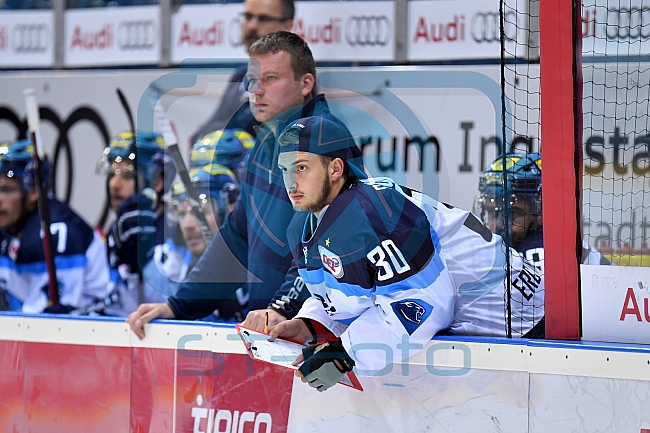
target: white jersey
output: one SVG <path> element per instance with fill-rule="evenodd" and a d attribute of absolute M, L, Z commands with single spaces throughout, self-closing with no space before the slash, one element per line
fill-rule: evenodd
<path fill-rule="evenodd" d="M 175 294 L 181 281 L 185 278 L 192 262 L 196 260 L 192 255 L 187 248 L 183 246 L 179 247 L 174 243 L 172 239 L 168 238 L 166 242 L 155 246 L 153 258 L 143 267 L 143 274 L 144 282 L 165 297 L 171 296 Z"/>
<path fill-rule="evenodd" d="M 82 314 L 87 312 L 87 308 L 106 297 L 109 272 L 105 245 L 102 238 L 80 217 L 65 204 L 51 197 L 49 201 L 50 217 L 50 228 L 53 239 L 57 282 L 59 287 L 59 303 Z M 47 307 L 49 298 L 48 289 L 49 276 L 44 254 L 40 218 L 37 211 L 28 216 L 24 225 L 17 235 L 11 235 L 3 230 L 0 246 L 0 293 L 11 310 L 29 313 L 40 313 Z"/>
<path fill-rule="evenodd" d="M 543 277 L 514 251 L 507 250 L 499 236 L 494 235 L 469 212 L 442 204 L 422 194 L 396 185 L 387 177 L 359 181 L 336 197 L 316 225 L 313 214 L 297 214 L 287 231 L 299 272 L 313 296 L 306 300 L 298 315 L 318 321 L 340 337 L 346 349 L 356 361 L 358 368 L 367 372 L 381 370 L 388 362 L 398 362 L 412 355 L 437 333 L 444 330 L 453 334 L 506 336 L 509 320 L 512 325 L 512 336 L 524 336 L 544 315 Z M 505 296 L 507 276 L 511 279 L 511 319 L 507 318 Z M 506 252 L 511 265 L 510 274 L 506 272 Z"/>

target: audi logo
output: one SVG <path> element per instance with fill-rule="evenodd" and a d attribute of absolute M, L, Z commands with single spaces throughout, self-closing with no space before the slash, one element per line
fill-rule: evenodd
<path fill-rule="evenodd" d="M 390 41 L 392 26 L 388 17 L 382 15 L 380 16 L 352 16 L 348 18 L 345 24 L 345 38 L 349 45 L 354 46 L 384 46 Z"/>
<path fill-rule="evenodd" d="M 612 9 L 607 9 L 606 32 L 606 36 L 608 40 L 625 39 L 637 39 L 646 40 L 650 38 L 650 8 L 646 7 L 641 8 L 635 7 L 630 8 Z"/>
<path fill-rule="evenodd" d="M 52 149 L 51 170 L 52 189 L 58 197 L 62 197 L 65 202 L 70 201 L 74 176 L 74 169 L 73 146 L 68 132 L 80 122 L 94 126 L 103 139 L 102 146 L 107 146 L 109 142 L 109 134 L 108 129 L 101 115 L 92 108 L 85 106 L 76 108 L 67 119 L 63 119 L 50 107 L 42 106 L 38 108 L 41 121 L 58 130 L 58 136 Z M 17 139 L 24 139 L 27 135 L 27 119 L 22 119 L 9 107 L 0 105 L 0 121 L 5 121 L 14 126 Z M 102 213 L 96 226 L 104 227 L 109 215 L 109 207 L 108 196 L 106 196 Z M 63 176 L 59 172 L 62 159 L 69 169 L 63 171 Z M 63 184 L 63 190 L 62 195 L 56 194 L 61 186 L 61 179 Z"/>
<path fill-rule="evenodd" d="M 471 34 L 474 41 L 478 43 L 487 43 L 500 42 L 500 17 L 499 12 L 480 12 L 473 16 L 470 24 L 471 28 Z M 517 16 L 516 12 L 511 10 L 504 13 L 504 38 L 508 41 L 516 41 L 517 35 Z"/>
<path fill-rule="evenodd" d="M 150 20 L 136 20 L 132 21 L 121 21 L 117 27 L 117 42 L 119 47 L 123 50 L 144 50 L 153 48 L 155 43 L 156 34 L 154 21 Z"/>
<path fill-rule="evenodd" d="M 19 24 L 13 27 L 11 37 L 12 52 L 16 53 L 41 53 L 45 52 L 48 46 L 48 33 L 45 24 L 41 23 L 39 24 Z"/>
<path fill-rule="evenodd" d="M 229 42 L 231 46 L 236 47 L 243 45 L 242 36 L 242 29 L 243 23 L 239 17 L 230 21 L 228 28 L 227 37 Z"/>

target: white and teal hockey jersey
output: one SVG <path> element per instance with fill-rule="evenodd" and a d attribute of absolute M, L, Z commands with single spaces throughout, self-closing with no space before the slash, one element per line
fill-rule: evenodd
<path fill-rule="evenodd" d="M 318 218 L 310 213 L 296 214 L 288 230 L 288 237 L 299 272 L 312 294 L 297 315 L 320 322 L 342 339 L 344 346 L 362 372 L 378 372 L 390 362 L 399 362 L 417 352 L 437 333 L 443 330 L 453 334 L 506 336 L 507 332 L 506 295 L 506 250 L 500 237 L 494 235 L 469 212 L 442 204 L 418 192 L 400 187 L 387 177 L 355 181 L 330 204 Z M 512 336 L 523 336 L 543 317 L 543 278 L 515 252 L 510 251 L 512 292 L 511 297 Z"/>

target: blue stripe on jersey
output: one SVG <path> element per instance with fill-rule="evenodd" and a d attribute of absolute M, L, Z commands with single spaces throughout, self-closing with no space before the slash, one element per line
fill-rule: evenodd
<path fill-rule="evenodd" d="M 0 256 L 0 267 L 4 268 L 8 268 L 19 274 L 32 274 L 47 273 L 47 266 L 45 262 L 41 262 L 22 264 L 17 264 L 5 256 Z M 87 265 L 88 261 L 87 257 L 83 254 L 77 254 L 79 255 L 61 256 L 55 257 L 55 266 L 57 270 L 66 270 L 83 268 Z"/>
<path fill-rule="evenodd" d="M 486 276 L 479 280 L 464 283 L 459 286 L 459 293 L 462 298 L 471 299 L 479 298 L 492 291 L 503 282 L 506 276 L 505 263 L 505 252 L 501 251 L 501 243 L 495 243 L 495 259 L 491 269 Z"/>
<path fill-rule="evenodd" d="M 359 316 L 355 316 L 355 317 L 344 319 L 335 319 L 336 322 L 343 324 L 348 326 L 357 319 L 358 319 Z"/>
<path fill-rule="evenodd" d="M 336 290 L 348 297 L 352 296 L 361 297 L 370 297 L 373 292 L 360 286 L 341 282 L 336 279 L 332 274 L 322 268 L 308 270 L 305 268 L 300 268 L 298 271 L 304 282 L 309 285 L 316 285 L 324 283 L 329 289 Z"/>

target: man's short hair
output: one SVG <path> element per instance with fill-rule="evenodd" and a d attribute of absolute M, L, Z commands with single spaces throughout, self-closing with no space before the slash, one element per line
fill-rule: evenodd
<path fill-rule="evenodd" d="M 282 18 L 287 19 L 289 19 L 293 20 L 295 15 L 295 9 L 294 0 L 281 0 L 281 10 Z"/>
<path fill-rule="evenodd" d="M 276 54 L 282 51 L 287 52 L 290 56 L 291 67 L 294 73 L 294 78 L 297 80 L 305 74 L 309 73 L 316 77 L 316 71 L 315 62 L 311 51 L 307 43 L 299 36 L 293 33 L 284 31 L 278 31 L 262 37 L 252 44 L 248 51 L 250 56 L 272 54 Z M 314 85 L 311 97 L 315 96 L 316 86 Z"/>

